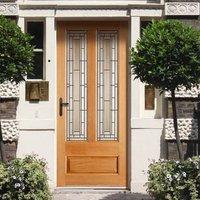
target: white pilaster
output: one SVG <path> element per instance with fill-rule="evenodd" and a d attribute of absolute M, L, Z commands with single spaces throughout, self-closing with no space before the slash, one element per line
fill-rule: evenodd
<path fill-rule="evenodd" d="M 140 96 L 141 91 L 140 90 L 140 82 L 138 79 L 134 79 L 134 75 L 132 75 L 131 78 L 131 127 L 132 129 L 132 124 L 133 118 L 140 118 L 140 112 L 141 114 L 140 107 L 141 103 Z M 135 17 L 131 17 L 131 48 L 135 48 L 136 47 L 137 41 L 140 37 L 140 26 L 141 24 L 140 17 L 133 16 Z M 130 188 L 132 192 L 136 188 L 132 187 L 134 186 L 134 169 L 133 169 L 135 165 L 135 159 L 133 159 L 133 156 L 135 152 L 134 150 L 133 141 L 134 139 L 132 133 L 131 136 L 131 164 L 130 168 L 131 176 Z"/>
<path fill-rule="evenodd" d="M 148 166 L 151 162 L 154 158 L 155 160 L 159 159 L 161 154 L 160 149 L 160 139 L 162 134 L 163 120 L 159 119 L 155 119 L 156 114 L 158 106 L 156 104 L 156 109 L 151 111 L 145 110 L 145 101 L 144 84 L 138 79 L 134 80 L 134 75 L 132 75 L 131 80 L 131 138 L 130 153 L 131 165 L 130 174 L 131 172 L 130 178 L 131 176 L 130 188 L 132 192 L 138 192 L 145 193 L 147 189 L 143 186 L 147 181 L 147 174 Z M 140 37 L 141 33 L 140 34 L 141 26 L 141 18 L 146 16 L 147 17 L 151 16 L 151 10 L 145 10 L 145 12 L 137 12 L 134 9 L 130 12 L 135 15 L 131 15 L 131 47 L 136 47 L 137 41 Z M 160 97 L 154 103 L 160 102 Z M 159 11 L 160 16 L 162 12 Z"/>
<path fill-rule="evenodd" d="M 17 23 L 19 27 L 20 27 L 23 32 L 24 32 L 25 28 L 25 21 L 24 17 L 19 17 L 18 19 L 18 23 Z"/>
<path fill-rule="evenodd" d="M 139 80 L 138 79 L 134 79 L 134 75 L 132 75 L 131 80 L 131 119 L 134 118 L 140 118 L 141 116 L 141 103 L 140 92 L 141 94 L 140 85 L 141 85 Z M 132 17 L 131 18 L 131 47 L 134 48 L 136 47 L 137 40 L 140 38 L 140 17 L 134 17 L 136 16 Z"/>
<path fill-rule="evenodd" d="M 21 106 L 20 102 L 21 102 L 24 97 L 25 99 L 25 86 L 24 82 L 23 82 L 19 84 L 19 97 L 20 95 L 19 99 L 19 103 L 17 107 L 17 111 L 16 116 L 17 119 L 20 119 L 20 111 L 19 113 L 20 109 L 20 104 Z M 25 32 L 25 18 L 23 17 L 18 17 L 17 25 L 21 28 L 22 32 Z M 20 126 L 19 127 L 20 129 Z"/>
<path fill-rule="evenodd" d="M 56 51 L 56 31 L 55 18 L 53 17 L 46 17 L 46 29 L 45 35 L 46 43 L 45 50 L 46 54 L 45 61 L 46 67 L 45 71 L 46 76 L 46 80 L 49 81 L 49 101 L 51 102 L 52 108 L 53 109 L 54 107 L 54 116 L 52 116 L 54 119 L 54 127 L 56 127 L 56 111 L 57 89 L 56 91 L 57 86 L 56 82 L 57 72 L 57 65 L 56 58 L 57 60 Z M 51 177 L 50 178 L 50 187 L 52 188 L 56 187 L 57 173 L 56 174 L 57 168 L 57 156 L 56 148 L 57 144 L 56 135 L 56 130 L 54 133 L 54 145 L 51 147 L 54 148 L 54 159 L 53 163 L 49 163 L 51 172 L 49 173 Z"/>

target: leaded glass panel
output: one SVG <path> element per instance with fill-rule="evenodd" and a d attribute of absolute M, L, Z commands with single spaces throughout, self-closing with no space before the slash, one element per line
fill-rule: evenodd
<path fill-rule="evenodd" d="M 86 31 L 68 31 L 67 36 L 68 41 L 67 52 L 67 81 L 66 79 L 67 87 L 67 96 L 69 100 L 69 106 L 67 112 L 67 140 L 87 140 L 87 36 Z"/>
<path fill-rule="evenodd" d="M 118 140 L 118 100 L 118 31 L 98 31 L 98 41 L 97 56 L 98 54 L 97 63 L 97 140 Z"/>

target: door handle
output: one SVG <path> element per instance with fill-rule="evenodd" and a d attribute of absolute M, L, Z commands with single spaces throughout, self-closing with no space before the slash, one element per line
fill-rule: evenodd
<path fill-rule="evenodd" d="M 59 100 L 59 115 L 62 116 L 63 114 L 63 109 L 64 105 L 66 107 L 70 104 L 62 101 L 64 100 L 61 98 Z"/>

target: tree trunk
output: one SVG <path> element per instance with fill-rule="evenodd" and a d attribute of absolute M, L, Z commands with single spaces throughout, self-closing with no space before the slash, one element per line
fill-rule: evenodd
<path fill-rule="evenodd" d="M 173 117 L 173 121 L 175 134 L 177 146 L 179 157 L 180 161 L 184 161 L 183 151 L 181 142 L 180 137 L 178 130 L 178 123 L 177 116 L 176 103 L 175 94 L 175 90 L 171 90 L 172 100 L 172 105 Z"/>

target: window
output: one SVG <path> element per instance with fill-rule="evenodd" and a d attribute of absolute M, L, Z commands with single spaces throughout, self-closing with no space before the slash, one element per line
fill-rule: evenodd
<path fill-rule="evenodd" d="M 34 37 L 33 38 L 31 42 L 32 45 L 34 45 L 34 62 L 33 71 L 32 73 L 27 75 L 27 78 L 30 79 L 43 79 L 44 69 L 44 22 L 38 21 L 30 22 L 29 20 L 27 23 L 26 29 L 27 27 L 27 33 Z"/>

